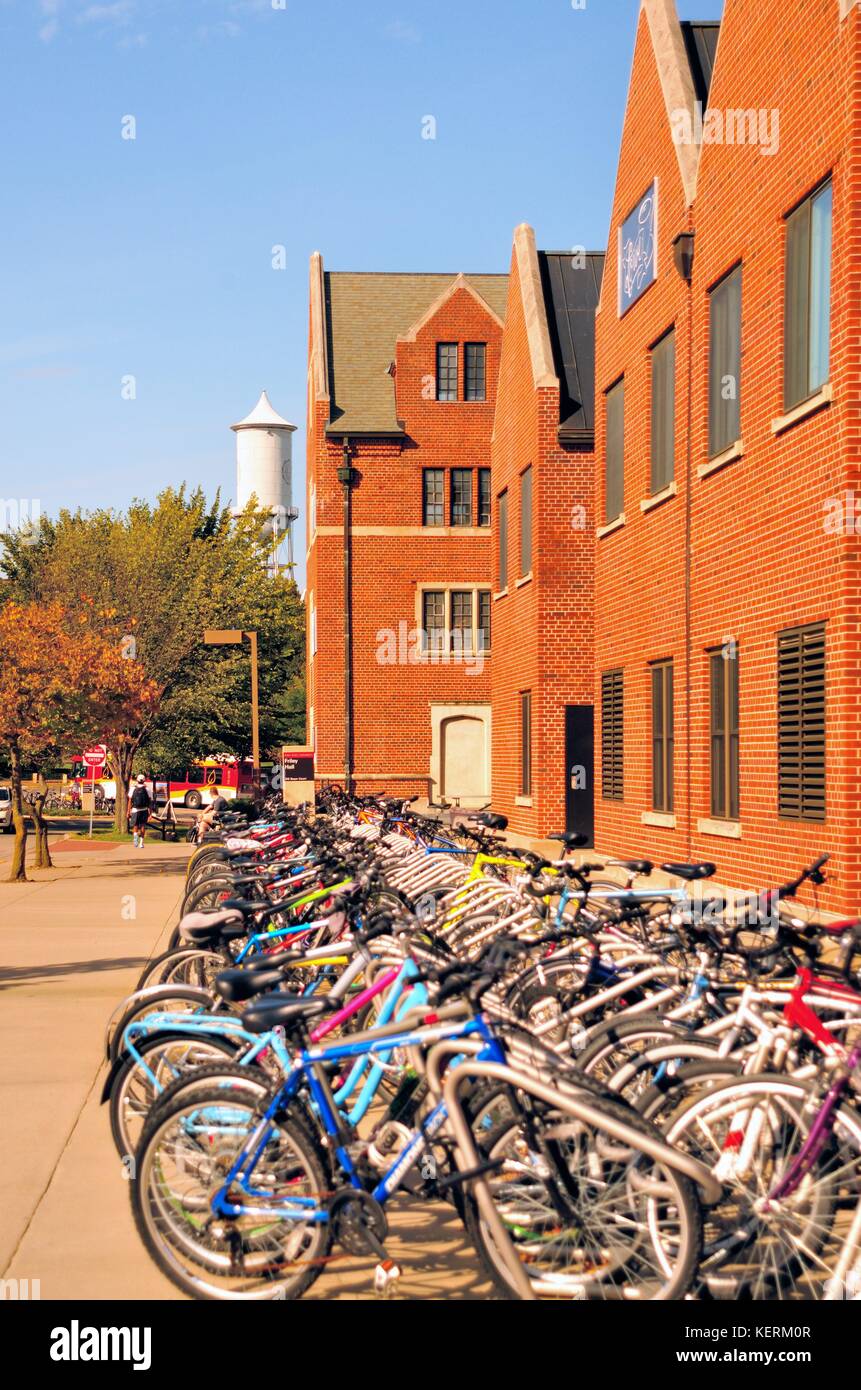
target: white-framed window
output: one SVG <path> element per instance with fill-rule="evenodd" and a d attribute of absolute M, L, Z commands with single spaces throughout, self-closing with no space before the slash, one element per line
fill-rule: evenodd
<path fill-rule="evenodd" d="M 488 586 L 469 582 L 457 583 L 451 582 L 443 584 L 424 583 L 417 587 L 416 610 L 416 625 L 423 635 L 421 651 L 435 655 L 445 654 L 470 656 L 476 654 L 489 655 L 491 647 L 490 617 L 491 613 L 491 591 Z"/>

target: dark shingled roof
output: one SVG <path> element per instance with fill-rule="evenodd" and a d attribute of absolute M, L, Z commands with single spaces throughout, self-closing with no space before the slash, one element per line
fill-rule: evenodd
<path fill-rule="evenodd" d="M 409 331 L 458 278 L 451 274 L 420 274 L 324 272 L 325 316 L 329 359 L 330 432 L 381 436 L 402 434 L 402 425 L 396 417 L 394 381 L 387 371 L 395 356 L 396 339 Z M 508 275 L 466 275 L 465 280 L 503 322 L 507 308 Z"/>
<path fill-rule="evenodd" d="M 603 253 L 587 253 L 582 268 L 574 269 L 574 254 L 571 250 L 563 252 L 538 252 L 538 259 L 555 368 L 560 384 L 560 437 L 571 442 L 591 443 L 594 438 L 595 420 L 595 313 L 600 293 L 605 258 Z"/>
<path fill-rule="evenodd" d="M 697 99 L 705 106 L 708 100 L 720 27 L 720 22 L 706 22 L 684 21 L 681 25 Z"/>

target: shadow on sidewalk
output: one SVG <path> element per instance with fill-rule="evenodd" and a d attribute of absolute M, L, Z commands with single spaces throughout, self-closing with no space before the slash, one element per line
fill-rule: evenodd
<path fill-rule="evenodd" d="M 146 962 L 146 956 L 94 959 L 82 961 L 60 962 L 42 965 L 38 964 L 16 967 L 0 967 L 0 990 L 9 989 L 36 982 L 78 975 L 118 970 L 141 969 Z"/>

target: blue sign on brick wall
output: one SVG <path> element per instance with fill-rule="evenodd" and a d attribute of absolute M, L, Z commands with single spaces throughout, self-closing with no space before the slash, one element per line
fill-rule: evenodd
<path fill-rule="evenodd" d="M 622 316 L 640 297 L 657 277 L 657 182 L 656 180 L 621 226 L 619 238 L 619 312 Z"/>

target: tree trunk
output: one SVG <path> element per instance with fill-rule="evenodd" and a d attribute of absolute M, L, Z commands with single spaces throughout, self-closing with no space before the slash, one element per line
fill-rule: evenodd
<path fill-rule="evenodd" d="M 48 788 L 44 773 L 41 769 L 39 775 L 38 789 L 34 794 L 25 798 L 34 822 L 36 839 L 35 847 L 34 868 L 49 868 L 53 866 L 49 848 L 48 827 L 44 817 L 43 810 Z"/>
<path fill-rule="evenodd" d="M 111 769 L 116 782 L 116 794 L 114 826 L 116 831 L 123 833 L 127 830 L 128 810 L 128 788 L 131 777 L 135 750 L 135 746 L 123 744 L 109 753 Z"/>
<path fill-rule="evenodd" d="M 15 840 L 10 873 L 8 882 L 26 882 L 26 854 L 27 832 L 23 801 L 20 751 L 17 744 L 14 740 L 10 746 L 12 807 L 12 816 L 15 829 Z"/>

